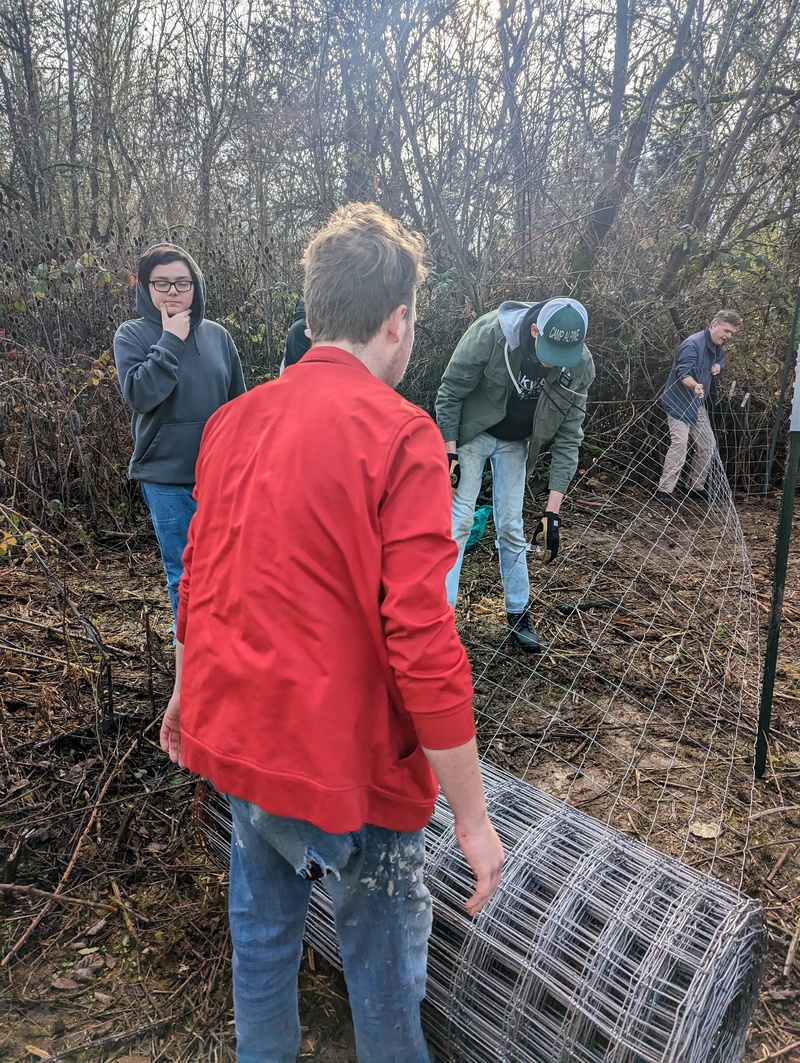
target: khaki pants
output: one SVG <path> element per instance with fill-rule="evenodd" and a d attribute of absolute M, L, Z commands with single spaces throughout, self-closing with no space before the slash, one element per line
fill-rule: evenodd
<path fill-rule="evenodd" d="M 681 471 L 686 460 L 688 443 L 691 438 L 694 445 L 694 451 L 690 469 L 689 490 L 701 490 L 705 485 L 716 444 L 706 409 L 702 406 L 698 412 L 697 424 L 693 425 L 667 415 L 671 442 L 666 456 L 658 490 L 669 494 L 673 493 Z"/>

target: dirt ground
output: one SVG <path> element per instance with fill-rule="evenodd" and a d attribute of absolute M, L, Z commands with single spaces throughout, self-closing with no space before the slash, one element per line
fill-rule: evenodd
<path fill-rule="evenodd" d="M 233 1059 L 229 961 L 225 914 L 225 876 L 199 845 L 193 825 L 193 780 L 167 762 L 157 745 L 158 720 L 171 686 L 170 616 L 153 542 L 144 530 L 72 551 L 27 556 L 22 547 L 0 563 L 0 678 L 0 854 L 3 910 L 0 1009 L 0 1061 L 72 1060 L 84 1063 L 222 1063 Z M 800 926 L 800 527 L 794 533 L 783 615 L 769 770 L 757 789 L 758 826 L 745 868 L 745 890 L 763 899 L 772 946 L 760 1003 L 751 1027 L 746 1060 L 800 1061 L 800 954 L 789 962 Z M 301 976 L 301 1009 L 306 1030 L 301 1059 L 350 1063 L 355 1059 L 343 980 L 331 966 L 307 948 Z M 739 507 L 757 579 L 759 610 L 767 625 L 778 501 L 773 498 Z"/>

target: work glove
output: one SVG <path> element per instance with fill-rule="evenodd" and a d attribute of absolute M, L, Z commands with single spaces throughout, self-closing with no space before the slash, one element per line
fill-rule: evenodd
<path fill-rule="evenodd" d="M 559 515 L 548 511 L 540 519 L 534 531 L 533 541 L 537 548 L 537 555 L 544 564 L 548 564 L 556 558 L 559 548 L 560 536 L 559 532 L 561 521 Z"/>
<path fill-rule="evenodd" d="M 461 471 L 457 453 L 448 453 L 449 473 L 451 486 L 454 492 L 458 488 L 461 477 Z"/>

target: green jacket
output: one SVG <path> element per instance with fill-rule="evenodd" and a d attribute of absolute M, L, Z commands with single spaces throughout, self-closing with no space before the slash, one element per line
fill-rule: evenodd
<path fill-rule="evenodd" d="M 523 317 L 534 304 L 506 302 L 497 310 L 484 315 L 472 324 L 459 342 L 444 373 L 435 404 L 437 424 L 446 442 L 455 439 L 460 447 L 503 419 L 520 368 L 521 354 L 518 331 Z M 577 468 L 579 449 L 583 436 L 588 390 L 595 377 L 594 363 L 589 349 L 584 345 L 580 362 L 571 370 L 554 367 L 547 372 L 535 412 L 527 468 L 530 477 L 544 447 L 550 443 L 550 489 L 566 493 Z"/>

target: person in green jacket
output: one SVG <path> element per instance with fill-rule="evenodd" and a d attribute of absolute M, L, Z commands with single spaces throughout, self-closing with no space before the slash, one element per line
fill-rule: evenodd
<path fill-rule="evenodd" d="M 534 303 L 509 301 L 474 322 L 459 342 L 444 373 L 436 401 L 436 419 L 447 448 L 453 489 L 452 534 L 459 548 L 458 558 L 447 578 L 448 602 L 455 608 L 465 545 L 471 530 L 485 462 L 490 460 L 493 479 L 493 512 L 508 622 L 513 638 L 523 649 L 534 652 L 542 648 L 528 612 L 530 590 L 522 512 L 525 484 L 544 447 L 550 445 L 549 497 L 546 510 L 534 530 L 533 540 L 544 563 L 552 562 L 558 553 L 561 504 L 577 468 L 589 388 L 596 374 L 591 353 L 584 343 L 589 319 L 583 304 L 565 297 Z"/>

